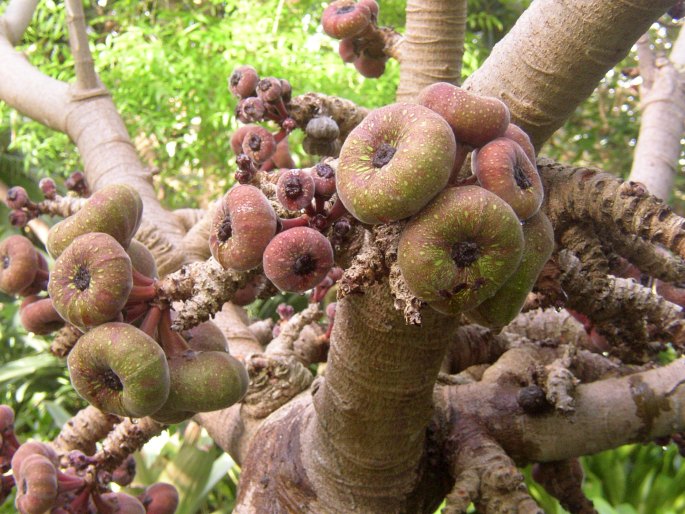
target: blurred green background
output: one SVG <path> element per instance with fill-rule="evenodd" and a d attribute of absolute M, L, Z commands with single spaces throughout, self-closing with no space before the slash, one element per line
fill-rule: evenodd
<path fill-rule="evenodd" d="M 313 91 L 342 96 L 371 108 L 392 102 L 398 78 L 397 64 L 391 60 L 381 80 L 366 80 L 338 58 L 336 42 L 321 32 L 318 19 L 326 3 L 309 0 L 258 0 L 248 1 L 180 0 L 173 1 L 101 0 L 85 2 L 91 44 L 97 70 L 120 110 L 145 164 L 159 172 L 155 179 L 160 200 L 169 207 L 202 207 L 231 186 L 234 167 L 229 141 L 237 123 L 233 115 L 235 101 L 227 92 L 226 81 L 233 68 L 244 63 L 254 66 L 262 76 L 286 77 L 293 85 L 293 95 Z M 50 341 L 24 332 L 17 319 L 18 303 L 0 294 L 0 401 L 16 409 L 19 438 L 51 439 L 66 419 L 84 405 L 70 387 L 64 364 L 45 351 Z M 628 174 L 639 125 L 638 80 L 631 75 L 636 61 L 632 54 L 604 78 L 595 94 L 578 108 L 565 126 L 555 134 L 541 153 L 569 163 L 594 164 L 623 177 Z M 585 489 L 600 513 L 685 513 L 683 461 L 676 448 L 647 445 L 626 447 L 583 459 L 586 474 Z M 234 501 L 239 468 L 192 424 L 180 424 L 150 443 L 138 458 L 138 484 L 148 484 L 160 479 L 175 483 L 182 492 L 182 513 L 230 512 Z M 53 132 L 0 104 L 0 185 L 23 185 L 36 195 L 37 179 L 48 175 L 60 181 L 80 167 L 78 154 L 66 136 Z M 43 0 L 20 48 L 31 62 L 54 78 L 69 80 L 73 75 L 62 2 Z M 529 2 L 512 0 L 469 0 L 468 31 L 463 73 L 467 77 L 485 59 L 496 42 L 506 33 Z M 404 30 L 404 1 L 381 1 L 380 23 Z M 651 30 L 654 42 L 667 51 L 679 27 L 667 21 Z M 549 514 L 565 512 L 533 482 L 530 490 Z M 297 164 L 305 165 L 312 160 L 301 151 L 301 133 L 295 131 L 290 140 Z M 7 208 L 0 204 L 0 231 L 3 235 L 15 231 L 7 223 Z M 271 315 L 280 298 L 259 306 L 262 314 Z M 685 206 L 678 193 L 671 199 L 676 210 L 683 215 Z M 14 512 L 11 500 L 0 507 L 0 512 Z"/>

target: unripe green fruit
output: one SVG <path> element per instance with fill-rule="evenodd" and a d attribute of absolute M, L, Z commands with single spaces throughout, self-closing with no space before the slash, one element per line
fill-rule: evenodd
<path fill-rule="evenodd" d="M 70 353 L 67 361 L 72 384 L 78 393 L 91 404 L 103 411 L 121 416 L 140 417 L 152 414 L 164 404 L 169 394 L 169 370 L 164 352 L 154 339 L 135 327 L 124 323 L 112 322 L 95 328 L 81 337 Z"/>
<path fill-rule="evenodd" d="M 467 317 L 476 323 L 494 329 L 502 328 L 511 322 L 519 313 L 525 302 L 527 296 L 534 285 L 544 265 L 550 257 L 554 248 L 554 234 L 552 224 L 543 212 L 539 212 L 524 223 L 522 228 L 524 237 L 525 245 L 521 262 L 514 273 L 493 296 L 486 300 L 474 309 L 466 313 Z"/>
<path fill-rule="evenodd" d="M 142 201 L 137 191 L 131 186 L 124 184 L 113 184 L 105 187 L 94 193 L 83 207 L 72 216 L 60 222 L 51 228 L 48 235 L 47 247 L 48 251 L 53 258 L 58 258 L 74 239 L 81 235 L 92 232 L 104 232 L 115 238 L 124 248 L 128 248 L 131 240 L 138 228 L 141 220 L 143 207 Z"/>
<path fill-rule="evenodd" d="M 494 294 L 516 269 L 522 256 L 523 238 L 520 222 L 509 205 L 494 194 L 477 186 L 467 186 L 446 189 L 439 195 L 407 225 L 401 234 L 398 249 L 398 264 L 411 292 L 441 312 L 456 314 L 472 308 Z"/>
<path fill-rule="evenodd" d="M 350 133 L 341 150 L 336 177 L 336 184 L 339 197 L 348 211 L 361 222 L 373 224 L 396 221 L 413 215 L 426 205 L 447 183 L 455 159 L 456 147 L 453 134 L 447 123 L 438 114 L 420 105 L 398 103 L 374 110 Z"/>
<path fill-rule="evenodd" d="M 88 233 L 76 238 L 72 243 L 57 259 L 48 284 L 48 291 L 55 308 L 63 318 L 83 331 L 111 320 L 115 319 L 126 303 L 133 285 L 131 261 L 128 255 L 119 243 L 111 236 L 105 233 Z"/>

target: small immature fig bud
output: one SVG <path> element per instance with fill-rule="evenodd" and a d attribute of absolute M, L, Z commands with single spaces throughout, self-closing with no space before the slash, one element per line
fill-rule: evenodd
<path fill-rule="evenodd" d="M 277 306 L 276 311 L 280 319 L 286 321 L 292 317 L 295 313 L 295 309 L 290 304 L 282 303 Z"/>
<path fill-rule="evenodd" d="M 179 496 L 175 487 L 169 484 L 160 482 L 150 486 L 137 498 L 142 502 L 146 509 L 146 514 L 175 514 L 179 501 Z"/>
<path fill-rule="evenodd" d="M 315 194 L 320 197 L 329 198 L 336 192 L 335 171 L 330 165 L 324 162 L 320 162 L 315 165 L 312 170 L 311 175 L 314 181 L 315 189 Z"/>
<path fill-rule="evenodd" d="M 387 59 L 383 58 L 380 59 L 368 56 L 364 52 L 354 59 L 353 63 L 358 72 L 363 76 L 367 78 L 378 78 L 383 75 L 386 67 L 386 63 Z"/>
<path fill-rule="evenodd" d="M 325 9 L 322 15 L 322 26 L 325 33 L 334 38 L 341 39 L 356 36 L 363 32 L 371 24 L 371 13 L 368 6 L 351 0 L 335 0 Z"/>
<path fill-rule="evenodd" d="M 256 88 L 257 95 L 262 101 L 270 103 L 278 101 L 280 99 L 283 92 L 283 85 L 279 79 L 272 77 L 268 77 L 259 81 Z"/>
<path fill-rule="evenodd" d="M 414 104 L 397 103 L 371 111 L 363 121 L 351 131 L 341 150 L 336 177 L 337 192 L 345 207 L 353 216 L 364 223 L 375 224 L 399 220 L 415 214 L 429 202 L 447 184 L 455 158 L 456 146 L 452 130 L 442 117 L 424 106 Z"/>
<path fill-rule="evenodd" d="M 0 242 L 0 291 L 12 295 L 19 293 L 31 285 L 35 278 L 39 268 L 39 255 L 30 240 L 23 236 L 17 235 L 13 235 Z"/>
<path fill-rule="evenodd" d="M 233 188 L 225 195 L 217 209 L 212 222 L 209 243 L 212 255 L 224 268 L 246 271 L 258 266 L 262 258 L 262 254 L 268 243 L 275 234 L 277 225 L 277 215 L 268 200 L 260 190 L 253 186 L 241 184 Z"/>
<path fill-rule="evenodd" d="M 230 141 L 231 147 L 233 152 L 237 156 L 243 153 L 242 146 L 243 141 L 247 133 L 252 129 L 259 126 L 254 124 L 247 124 L 239 127 L 233 134 Z"/>
<path fill-rule="evenodd" d="M 259 126 L 255 126 L 246 133 L 242 143 L 242 151 L 256 163 L 260 164 L 263 163 L 273 156 L 276 150 L 276 142 L 273 134 L 263 127 Z"/>
<path fill-rule="evenodd" d="M 57 311 L 56 311 L 50 298 L 40 298 L 36 296 L 29 296 L 22 302 L 19 313 L 22 326 L 29 332 L 39 335 L 46 335 L 55 332 L 64 326 L 64 321 Z"/>
<path fill-rule="evenodd" d="M 76 193 L 80 196 L 88 196 L 89 191 L 85 176 L 82 172 L 76 171 L 69 176 L 65 182 L 65 186 L 68 190 Z"/>
<path fill-rule="evenodd" d="M 311 204 L 315 191 L 315 184 L 313 178 L 306 170 L 298 169 L 292 169 L 288 170 L 282 170 L 277 185 L 277 198 L 286 209 L 291 210 L 297 210 L 302 209 Z"/>
<path fill-rule="evenodd" d="M 522 148 L 526 155 L 534 166 L 536 165 L 536 155 L 534 147 L 527 133 L 522 130 L 519 126 L 510 122 L 503 136 L 516 142 Z"/>
<path fill-rule="evenodd" d="M 90 328 L 115 319 L 126 303 L 133 286 L 131 261 L 126 252 L 114 238 L 107 234 L 95 232 L 77 237 L 55 262 L 48 286 L 48 291 L 55 308 L 64 319 L 84 331 Z"/>
<path fill-rule="evenodd" d="M 133 480 L 136 473 L 136 463 L 133 456 L 129 455 L 112 473 L 112 481 L 121 486 L 128 486 Z"/>
<path fill-rule="evenodd" d="M 343 38 L 340 42 L 338 48 L 338 52 L 342 60 L 346 63 L 351 63 L 355 60 L 358 55 L 358 53 L 355 47 L 355 38 Z"/>
<path fill-rule="evenodd" d="M 277 234 L 269 244 L 264 252 L 263 262 L 265 275 L 275 286 L 284 291 L 302 293 L 314 287 L 323 279 L 334 264 L 332 248 L 327 238 L 317 231 L 308 227 L 296 227 Z"/>
<path fill-rule="evenodd" d="M 259 81 L 259 77 L 255 69 L 250 66 L 240 66 L 233 70 L 228 80 L 229 89 L 232 94 L 240 98 L 244 98 L 252 96 L 255 94 L 255 89 Z"/>
<path fill-rule="evenodd" d="M 15 227 L 20 228 L 24 227 L 28 224 L 29 218 L 28 214 L 24 211 L 15 209 L 10 212 L 9 219 L 11 225 Z"/>
<path fill-rule="evenodd" d="M 254 97 L 250 97 L 240 100 L 236 107 L 236 116 L 242 123 L 251 123 L 263 120 L 266 112 L 266 108 L 263 101 L 261 99 Z"/>
<path fill-rule="evenodd" d="M 144 332 L 129 324 L 114 322 L 96 327 L 82 336 L 69 354 L 67 362 L 72 385 L 81 396 L 94 406 L 103 411 L 121 416 L 140 417 L 152 414 L 163 405 L 169 395 L 169 371 L 165 354 L 159 344 Z"/>
<path fill-rule="evenodd" d="M 310 136 L 317 139 L 328 140 L 333 140 L 337 139 L 340 133 L 338 125 L 334 119 L 328 116 L 319 116 L 309 120 L 306 126 L 305 132 Z"/>
<path fill-rule="evenodd" d="M 7 190 L 6 199 L 7 206 L 11 209 L 21 209 L 27 206 L 30 201 L 29 197 L 26 191 L 23 187 L 19 186 L 14 186 Z"/>
<path fill-rule="evenodd" d="M 46 199 L 54 199 L 57 193 L 57 188 L 55 183 L 53 179 L 46 177 L 40 180 L 38 185 Z"/>

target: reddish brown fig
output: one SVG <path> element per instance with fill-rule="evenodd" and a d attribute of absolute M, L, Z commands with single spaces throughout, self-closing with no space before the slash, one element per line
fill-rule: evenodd
<path fill-rule="evenodd" d="M 102 411 L 122 416 L 140 417 L 152 414 L 163 405 L 169 395 L 169 371 L 165 355 L 158 343 L 142 331 L 128 324 L 113 322 L 96 327 L 82 336 L 69 354 L 67 363 L 72 384 L 78 393 L 91 404 Z"/>
<path fill-rule="evenodd" d="M 95 502 L 99 512 L 107 512 L 113 514 L 146 514 L 146 510 L 141 501 L 134 497 L 124 493 L 117 493 L 112 492 L 94 496 Z"/>
<path fill-rule="evenodd" d="M 273 77 L 266 77 L 257 84 L 256 92 L 258 96 L 263 102 L 270 103 L 274 103 L 279 101 L 283 94 L 284 83 L 280 79 Z"/>
<path fill-rule="evenodd" d="M 276 232 L 277 224 L 277 215 L 268 200 L 260 190 L 253 186 L 247 185 L 236 185 L 225 195 L 217 209 L 212 222 L 209 243 L 211 252 L 215 259 L 225 268 L 246 271 L 258 266 L 261 262 L 263 252 L 269 242 Z"/>
<path fill-rule="evenodd" d="M 474 322 L 490 328 L 498 329 L 507 325 L 519 314 L 528 294 L 534 285 L 544 265 L 550 257 L 554 248 L 554 234 L 552 224 L 543 212 L 539 212 L 523 224 L 524 248 L 522 259 L 517 269 L 513 274 L 492 297 L 486 300 L 474 309 L 467 312 L 466 316 Z"/>
<path fill-rule="evenodd" d="M 58 493 L 57 469 L 54 464 L 43 455 L 34 454 L 25 458 L 22 462 L 19 471 L 15 476 L 17 487 L 17 496 L 15 502 L 18 512 L 25 514 L 42 514 L 54 508 Z"/>
<path fill-rule="evenodd" d="M 355 38 L 343 38 L 340 42 L 338 48 L 338 52 L 342 60 L 346 63 L 353 63 L 358 54 L 355 47 Z"/>
<path fill-rule="evenodd" d="M 143 493 L 137 498 L 142 502 L 146 509 L 146 514 L 174 514 L 179 504 L 179 496 L 176 488 L 172 485 L 166 483 L 160 482 L 147 487 Z"/>
<path fill-rule="evenodd" d="M 507 128 L 503 136 L 516 142 L 522 148 L 526 155 L 534 166 L 536 165 L 536 154 L 535 149 L 527 133 L 524 131 L 517 125 L 510 123 Z"/>
<path fill-rule="evenodd" d="M 237 155 L 243 153 L 242 147 L 243 141 L 247 133 L 259 125 L 253 124 L 248 124 L 246 125 L 241 125 L 232 135 L 230 140 L 232 151 Z"/>
<path fill-rule="evenodd" d="M 516 269 L 521 259 L 523 248 L 523 236 L 519 220 L 509 205 L 494 194 L 477 186 L 466 186 L 446 189 L 405 227 L 400 237 L 398 252 L 398 264 L 411 292 L 441 312 L 456 314 L 472 308 L 494 294 Z"/>
<path fill-rule="evenodd" d="M 367 78 L 378 78 L 383 75 L 384 71 L 385 71 L 387 58 L 377 58 L 366 55 L 366 53 L 362 53 L 354 59 L 353 63 L 357 71 L 363 76 Z"/>
<path fill-rule="evenodd" d="M 308 170 L 300 169 L 287 169 L 281 171 L 277 185 L 277 198 L 284 207 L 289 210 L 299 210 L 311 205 L 315 192 L 315 182 Z"/>
<path fill-rule="evenodd" d="M 241 66 L 234 69 L 228 80 L 228 86 L 231 93 L 240 98 L 254 96 L 256 86 L 259 81 L 259 77 L 255 69 L 250 66 Z"/>
<path fill-rule="evenodd" d="M 542 183 L 536 168 L 530 161 L 521 147 L 515 142 L 505 137 L 495 139 L 478 150 L 474 150 L 471 161 L 473 171 L 482 187 L 496 194 L 510 204 L 519 218 L 524 220 L 534 215 L 539 209 L 542 203 L 544 194 Z"/>
<path fill-rule="evenodd" d="M 221 330 L 216 324 L 211 321 L 207 321 L 196 326 L 184 332 L 183 335 L 191 349 L 197 352 L 214 351 L 228 352 L 228 344 L 226 338 Z"/>
<path fill-rule="evenodd" d="M 55 308 L 63 318 L 83 331 L 116 318 L 126 304 L 133 285 L 131 260 L 128 255 L 118 242 L 108 234 L 95 232 L 77 237 L 55 262 L 48 287 L 48 291 Z"/>
<path fill-rule="evenodd" d="M 265 275 L 275 286 L 284 291 L 302 293 L 316 286 L 326 275 L 333 265 L 333 252 L 330 242 L 320 233 L 313 229 L 306 227 L 296 227 L 280 233 L 271 241 L 264 252 L 263 262 Z"/>
<path fill-rule="evenodd" d="M 334 38 L 339 39 L 352 37 L 360 34 L 371 24 L 371 12 L 368 6 L 361 3 L 357 3 L 353 0 L 335 0 L 325 9 L 322 15 L 322 26 L 325 33 Z"/>
<path fill-rule="evenodd" d="M 350 133 L 341 150 L 336 177 L 337 192 L 347 210 L 360 221 L 373 224 L 399 220 L 413 215 L 426 205 L 447 183 L 454 163 L 456 148 L 454 137 L 449 126 L 440 116 L 429 109 L 419 105 L 399 103 L 374 110 Z"/>
<path fill-rule="evenodd" d="M 510 114 L 506 105 L 498 98 L 481 96 L 445 82 L 439 82 L 428 86 L 419 93 L 417 101 L 441 115 L 450 125 L 458 142 L 464 143 L 475 147 L 479 147 L 494 139 L 503 135 L 510 121 Z"/>
<path fill-rule="evenodd" d="M 37 296 L 29 296 L 22 301 L 19 312 L 21 325 L 29 332 L 39 335 L 46 335 L 56 331 L 64 326 L 64 321 L 57 311 L 56 311 L 50 298 L 41 298 Z"/>
<path fill-rule="evenodd" d="M 287 136 L 277 144 L 276 151 L 272 157 L 270 158 L 273 163 L 273 168 L 285 168 L 289 169 L 297 167 L 291 155 Z"/>
<path fill-rule="evenodd" d="M 317 196 L 324 198 L 329 198 L 336 192 L 335 171 L 330 165 L 324 162 L 319 162 L 312 168 L 312 172 L 311 174 L 314 181 L 316 197 Z"/>
<path fill-rule="evenodd" d="M 239 306 L 246 306 L 255 301 L 260 290 L 262 289 L 265 282 L 265 277 L 262 275 L 258 275 L 247 283 L 245 286 L 235 292 L 231 302 Z"/>
<path fill-rule="evenodd" d="M 35 455 L 40 455 L 48 459 L 52 464 L 57 465 L 59 461 L 59 459 L 55 451 L 48 445 L 44 443 L 36 441 L 26 441 L 16 451 L 12 457 L 11 465 L 15 476 L 18 476 L 24 461 L 29 457 Z"/>
<path fill-rule="evenodd" d="M 256 97 L 249 97 L 239 101 L 236 107 L 236 116 L 241 122 L 250 124 L 264 119 L 266 112 L 266 105 L 262 100 Z"/>
<path fill-rule="evenodd" d="M 121 246 L 127 248 L 141 221 L 143 206 L 142 201 L 137 191 L 131 186 L 124 184 L 114 184 L 105 187 L 94 193 L 88 200 L 85 206 L 72 216 L 58 223 L 51 228 L 48 235 L 47 247 L 48 251 L 53 258 L 58 258 L 74 239 L 81 235 L 92 232 L 102 232 L 108 234 L 118 241 Z"/>
<path fill-rule="evenodd" d="M 39 268 L 39 255 L 29 239 L 20 235 L 13 235 L 0 242 L 0 291 L 12 295 L 19 293 L 30 286 L 34 280 Z"/>
<path fill-rule="evenodd" d="M 256 163 L 260 164 L 265 162 L 275 154 L 276 148 L 276 142 L 272 133 L 263 127 L 259 126 L 255 126 L 246 132 L 242 144 L 242 151 Z"/>

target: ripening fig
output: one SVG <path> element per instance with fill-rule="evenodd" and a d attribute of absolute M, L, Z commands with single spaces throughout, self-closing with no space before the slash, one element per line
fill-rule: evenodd
<path fill-rule="evenodd" d="M 163 405 L 169 395 L 169 370 L 164 352 L 157 342 L 142 331 L 131 325 L 117 322 L 112 322 L 97 327 L 82 336 L 69 354 L 67 362 L 72 385 L 81 396 L 94 406 L 103 411 L 121 416 L 140 417 L 152 414 Z"/>
<path fill-rule="evenodd" d="M 552 224 L 544 213 L 540 211 L 535 215 L 524 222 L 522 227 L 524 239 L 524 247 L 522 259 L 517 269 L 493 296 L 483 302 L 474 309 L 467 312 L 466 316 L 474 322 L 489 328 L 498 329 L 507 325 L 518 315 L 525 302 L 527 296 L 533 287 L 543 267 L 550 257 L 554 248 L 554 234 Z"/>
<path fill-rule="evenodd" d="M 343 38 L 339 43 L 338 52 L 343 62 L 348 63 L 353 63 L 358 54 L 358 53 L 355 47 L 355 38 Z"/>
<path fill-rule="evenodd" d="M 526 155 L 534 166 L 536 165 L 536 154 L 535 149 L 527 133 L 517 125 L 510 122 L 503 136 L 516 142 L 522 148 Z"/>
<path fill-rule="evenodd" d="M 245 98 L 239 101 L 236 107 L 236 116 L 241 122 L 251 124 L 254 122 L 264 119 L 266 112 L 266 105 L 262 100 L 256 97 L 248 97 L 250 98 Z"/>
<path fill-rule="evenodd" d="M 48 459 L 52 464 L 56 465 L 59 463 L 59 459 L 56 453 L 52 447 L 44 443 L 30 440 L 21 444 L 12 457 L 11 465 L 15 476 L 19 476 L 23 462 L 29 457 L 35 455 L 39 455 Z"/>
<path fill-rule="evenodd" d="M 399 220 L 413 215 L 425 206 L 447 184 L 455 158 L 456 146 L 452 130 L 442 117 L 425 107 L 413 104 L 397 103 L 371 111 L 363 121 L 351 131 L 341 150 L 336 177 L 337 193 L 347 210 L 356 218 L 364 223 L 376 224 Z"/>
<path fill-rule="evenodd" d="M 253 67 L 245 65 L 235 68 L 228 79 L 228 86 L 231 93 L 239 98 L 244 98 L 254 96 L 256 86 L 259 81 L 259 77 L 256 71 Z"/>
<path fill-rule="evenodd" d="M 260 190 L 254 186 L 241 184 L 234 187 L 225 195 L 218 206 L 212 222 L 209 241 L 210 249 L 213 256 L 224 268 L 246 271 L 256 267 L 261 263 L 263 251 L 276 232 L 277 224 L 277 215 L 268 200 Z"/>
<path fill-rule="evenodd" d="M 64 326 L 64 320 L 55 309 L 51 298 L 41 298 L 37 296 L 29 296 L 22 301 L 19 312 L 21 325 L 29 332 L 39 335 L 46 335 L 56 331 Z"/>
<path fill-rule="evenodd" d="M 335 170 L 328 164 L 324 162 L 317 163 L 312 169 L 311 174 L 314 181 L 315 191 L 316 196 L 324 198 L 330 198 L 336 191 Z"/>
<path fill-rule="evenodd" d="M 285 168 L 289 169 L 297 167 L 291 155 L 287 136 L 279 142 L 276 147 L 276 151 L 271 158 L 274 168 Z"/>
<path fill-rule="evenodd" d="M 29 239 L 20 235 L 13 235 L 0 242 L 0 291 L 12 295 L 16 294 L 29 287 L 33 283 L 39 268 L 39 254 Z"/>
<path fill-rule="evenodd" d="M 42 292 L 47 290 L 49 279 L 49 268 L 47 260 L 40 252 L 36 251 L 38 262 L 38 268 L 33 281 L 29 286 L 21 290 L 18 294 L 20 296 L 28 296 L 40 294 Z"/>
<path fill-rule="evenodd" d="M 133 455 L 129 455 L 112 473 L 112 482 L 113 482 L 121 486 L 126 486 L 130 484 L 135 477 L 136 471 L 136 462 Z"/>
<path fill-rule="evenodd" d="M 256 88 L 256 92 L 258 96 L 263 102 L 270 103 L 277 103 L 282 96 L 284 83 L 280 79 L 273 77 L 267 77 L 259 81 Z"/>
<path fill-rule="evenodd" d="M 26 514 L 42 514 L 54 508 L 58 494 L 57 470 L 54 464 L 45 456 L 38 454 L 33 454 L 23 459 L 19 472 L 15 477 L 17 485 L 17 495 L 14 503 L 19 513 Z"/>
<path fill-rule="evenodd" d="M 58 223 L 51 228 L 48 235 L 47 247 L 49 254 L 56 259 L 71 243 L 78 236 L 91 232 L 102 232 L 108 234 L 118 241 L 121 246 L 127 248 L 141 221 L 143 206 L 142 201 L 137 191 L 131 186 L 124 184 L 113 184 L 100 189 L 91 196 L 83 207 L 72 216 Z"/>
<path fill-rule="evenodd" d="M 446 189 L 415 217 L 410 221 L 401 234 L 398 249 L 398 264 L 411 292 L 439 311 L 450 314 L 456 314 L 472 308 L 494 294 L 515 271 L 521 259 L 523 248 L 523 236 L 519 220 L 509 205 L 493 193 L 477 186 L 465 186 Z"/>
<path fill-rule="evenodd" d="M 48 291 L 55 308 L 63 318 L 83 331 L 116 318 L 125 305 L 133 286 L 131 261 L 127 253 L 113 237 L 107 234 L 94 232 L 85 234 L 76 238 L 61 254 L 55 262 L 48 286 Z"/>
<path fill-rule="evenodd" d="M 273 134 L 263 127 L 259 126 L 255 126 L 246 132 L 242 144 L 242 151 L 255 162 L 259 164 L 263 163 L 273 156 L 276 150 L 276 142 Z"/>
<path fill-rule="evenodd" d="M 539 209 L 542 203 L 544 194 L 542 183 L 536 168 L 530 161 L 523 150 L 517 143 L 510 139 L 502 137 L 491 141 L 481 148 L 474 151 L 472 155 L 472 169 L 482 187 L 496 194 L 508 203 L 520 219 L 524 220 L 534 215 Z"/>
<path fill-rule="evenodd" d="M 224 351 L 215 351 L 197 352 L 191 350 L 171 355 L 168 360 L 170 374 L 170 389 L 169 396 L 164 408 L 179 411 L 207 412 L 226 408 L 241 400 L 246 393 L 249 382 L 249 378 L 244 366 L 236 359 Z"/>
<path fill-rule="evenodd" d="M 138 498 L 146 508 L 146 514 L 174 514 L 179 504 L 179 496 L 175 487 L 170 484 L 159 482 L 147 487 L 143 493 Z"/>
<path fill-rule="evenodd" d="M 299 210 L 311 205 L 315 192 L 315 182 L 308 170 L 300 169 L 286 169 L 281 171 L 278 181 L 276 190 L 277 198 L 284 207 L 289 210 Z"/>
<path fill-rule="evenodd" d="M 367 78 L 378 78 L 383 75 L 384 71 L 385 71 L 387 58 L 378 58 L 372 57 L 363 52 L 353 60 L 354 67 L 361 75 Z"/>
<path fill-rule="evenodd" d="M 441 115 L 449 124 L 453 131 L 457 141 L 474 147 L 479 147 L 494 139 L 502 136 L 509 124 L 510 118 L 509 108 L 498 98 L 482 96 L 445 82 L 438 82 L 428 86 L 420 92 L 417 99 L 418 103 L 427 107 Z"/>
<path fill-rule="evenodd" d="M 371 12 L 368 6 L 351 0 L 335 0 L 324 10 L 321 21 L 324 32 L 328 35 L 336 39 L 341 39 L 356 36 L 365 31 L 371 22 Z"/>
<path fill-rule="evenodd" d="M 232 134 L 230 142 L 232 150 L 236 155 L 243 153 L 242 148 L 242 144 L 245 137 L 248 132 L 253 129 L 259 126 L 255 124 L 245 124 L 247 125 L 242 125 L 236 130 Z"/>
<path fill-rule="evenodd" d="M 146 509 L 139 499 L 121 492 L 118 493 L 108 492 L 95 497 L 95 503 L 98 508 L 98 512 L 107 512 L 113 514 L 146 514 Z"/>
<path fill-rule="evenodd" d="M 226 338 L 221 330 L 216 324 L 211 321 L 206 321 L 186 331 L 183 335 L 191 349 L 197 352 L 216 351 L 228 352 L 228 344 Z"/>

